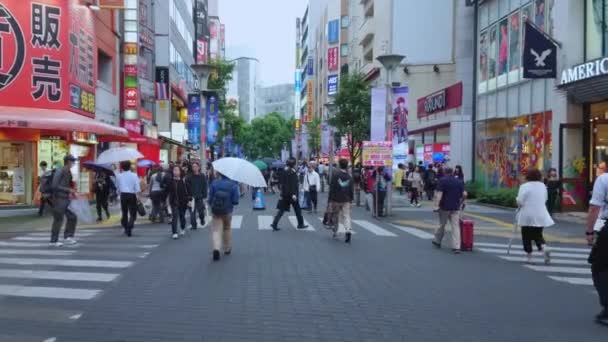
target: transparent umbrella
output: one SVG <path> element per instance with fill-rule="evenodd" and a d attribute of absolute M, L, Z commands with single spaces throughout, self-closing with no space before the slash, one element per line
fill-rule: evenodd
<path fill-rule="evenodd" d="M 262 174 L 256 165 L 243 159 L 228 157 L 213 161 L 213 169 L 230 179 L 253 187 L 266 187 L 267 185 L 265 180 Z"/>

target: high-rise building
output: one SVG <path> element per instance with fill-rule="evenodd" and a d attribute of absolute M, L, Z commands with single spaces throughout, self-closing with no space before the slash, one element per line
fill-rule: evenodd
<path fill-rule="evenodd" d="M 247 122 L 251 122 L 257 115 L 256 106 L 257 97 L 256 93 L 258 88 L 259 79 L 259 62 L 257 59 L 249 57 L 239 57 L 234 60 L 235 66 L 233 73 L 233 78 L 229 85 L 227 96 L 230 99 L 237 100 L 238 104 L 239 115 Z"/>
<path fill-rule="evenodd" d="M 284 118 L 287 120 L 294 116 L 295 97 L 294 90 L 294 84 L 281 84 L 267 87 L 258 87 L 257 92 L 256 90 L 257 96 L 256 110 L 257 116 L 263 116 L 273 112 L 279 113 Z"/>

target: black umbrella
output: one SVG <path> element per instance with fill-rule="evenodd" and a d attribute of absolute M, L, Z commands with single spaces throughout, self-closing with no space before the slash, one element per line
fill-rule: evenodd
<path fill-rule="evenodd" d="M 109 175 L 114 175 L 114 171 L 110 165 L 106 164 L 98 164 L 93 161 L 85 161 L 87 162 L 83 162 L 82 166 L 92 171 L 96 172 L 105 173 Z"/>

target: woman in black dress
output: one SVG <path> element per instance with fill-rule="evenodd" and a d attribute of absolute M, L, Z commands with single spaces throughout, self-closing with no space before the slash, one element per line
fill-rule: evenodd
<path fill-rule="evenodd" d="M 559 180 L 556 169 L 555 168 L 551 168 L 548 173 L 545 182 L 547 188 L 548 194 L 548 199 L 546 205 L 550 215 L 552 215 L 559 204 L 559 199 L 561 196 L 561 180 Z"/>

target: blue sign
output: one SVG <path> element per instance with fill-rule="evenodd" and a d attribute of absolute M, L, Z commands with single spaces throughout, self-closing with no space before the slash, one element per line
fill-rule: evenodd
<path fill-rule="evenodd" d="M 207 143 L 208 145 L 212 145 L 216 143 L 218 138 L 219 130 L 219 110 L 216 96 L 210 96 L 207 100 L 206 113 L 206 117 Z"/>
<path fill-rule="evenodd" d="M 307 72 L 310 76 L 314 75 L 314 61 L 313 57 L 309 57 L 308 59 L 307 68 Z"/>
<path fill-rule="evenodd" d="M 188 130 L 188 140 L 194 145 L 200 145 L 201 141 L 201 116 L 200 99 L 200 95 L 196 94 L 188 94 L 188 103 L 187 107 L 188 115 L 188 120 L 187 124 Z"/>
<path fill-rule="evenodd" d="M 331 44 L 340 42 L 339 41 L 339 33 L 340 27 L 338 18 L 337 20 L 333 20 L 328 23 L 328 42 Z"/>
<path fill-rule="evenodd" d="M 295 75 L 295 91 L 298 92 L 301 90 L 301 75 L 300 70 L 296 70 Z"/>
<path fill-rule="evenodd" d="M 330 75 L 328 76 L 327 87 L 328 87 L 327 90 L 328 95 L 333 95 L 337 94 L 338 90 L 338 75 Z"/>

